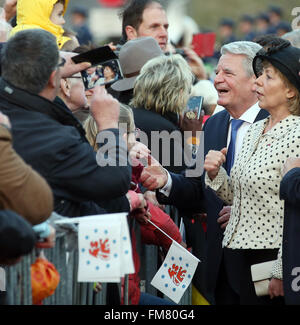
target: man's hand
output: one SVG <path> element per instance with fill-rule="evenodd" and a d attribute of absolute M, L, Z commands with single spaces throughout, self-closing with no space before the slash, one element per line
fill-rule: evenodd
<path fill-rule="evenodd" d="M 185 48 L 183 49 L 187 57 L 188 61 L 189 64 L 192 70 L 192 71 L 199 81 L 200 80 L 207 79 L 207 75 L 204 64 L 202 60 L 193 49 L 189 48 Z"/>
<path fill-rule="evenodd" d="M 288 158 L 286 162 L 283 167 L 282 172 L 282 177 L 284 177 L 288 172 L 294 168 L 299 168 L 300 166 L 300 158 Z"/>
<path fill-rule="evenodd" d="M 274 297 L 284 296 L 283 281 L 279 279 L 273 278 L 272 278 L 269 284 L 269 287 L 268 292 L 270 296 L 271 299 L 276 298 Z"/>
<path fill-rule="evenodd" d="M 181 115 L 179 121 L 180 128 L 182 132 L 189 131 L 193 132 L 192 133 L 192 137 L 196 137 L 197 133 L 197 132 L 202 131 L 203 119 L 203 114 L 200 114 L 200 115 L 199 119 L 195 118 L 196 119 L 192 119 L 188 117 L 187 113 L 185 113 L 183 117 Z M 196 110 L 195 113 L 194 111 L 195 115 L 196 116 L 198 112 Z"/>
<path fill-rule="evenodd" d="M 104 87 L 98 86 L 94 88 L 90 109 L 98 127 L 99 132 L 103 130 L 112 128 L 117 129 L 118 127 L 119 114 L 120 110 L 120 106 L 119 102 L 115 99 L 108 93 Z"/>
<path fill-rule="evenodd" d="M 221 217 L 217 219 L 217 221 L 220 225 L 221 229 L 223 229 L 224 230 L 227 226 L 228 225 L 231 213 L 231 206 L 226 206 L 220 211 L 219 216 Z"/>
<path fill-rule="evenodd" d="M 204 164 L 204 168 L 207 172 L 208 176 L 211 180 L 214 180 L 217 175 L 218 175 L 220 168 L 222 165 L 226 160 L 227 148 L 224 148 L 220 151 L 218 151 L 210 150 L 206 156 Z"/>
<path fill-rule="evenodd" d="M 148 166 L 144 169 L 141 175 L 140 181 L 142 185 L 146 188 L 151 191 L 164 187 L 166 185 L 168 178 L 167 172 L 165 170 L 152 156 L 149 156 L 148 162 Z"/>
<path fill-rule="evenodd" d="M 8 116 L 5 115 L 0 112 L 0 124 L 4 125 L 5 126 L 10 129 L 11 129 L 11 124 L 9 119 Z"/>
<path fill-rule="evenodd" d="M 66 60 L 66 62 L 63 67 L 60 68 L 61 77 L 63 78 L 67 78 L 79 72 L 88 69 L 90 66 L 91 68 L 91 63 L 87 62 L 79 63 L 76 64 L 73 60 L 72 62 L 72 57 L 73 57 L 79 54 L 70 52 L 60 51 L 60 56 Z"/>

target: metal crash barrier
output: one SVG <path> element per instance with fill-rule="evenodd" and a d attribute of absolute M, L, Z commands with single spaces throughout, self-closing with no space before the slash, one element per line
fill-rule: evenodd
<path fill-rule="evenodd" d="M 94 292 L 94 283 L 77 283 L 78 258 L 77 239 L 77 232 L 72 229 L 58 229 L 57 228 L 56 244 L 54 248 L 43 250 L 46 258 L 55 266 L 60 276 L 60 281 L 53 295 L 43 300 L 43 305 L 106 305 L 107 285 L 102 282 L 102 290 L 98 293 Z M 6 268 L 6 288 L 9 299 L 9 303 L 13 305 L 32 305 L 31 277 L 30 270 L 31 263 L 32 265 L 40 253 L 40 249 L 34 249 L 31 254 L 26 256 L 18 264 Z M 163 296 L 150 284 L 152 279 L 160 267 L 159 251 L 158 247 L 149 245 L 141 245 L 140 249 L 141 267 L 140 274 L 141 282 L 141 291 L 170 300 L 169 298 Z M 190 286 L 185 293 L 179 304 L 182 305 L 191 305 L 192 290 Z M 177 225 L 178 218 L 176 210 L 171 208 L 167 213 L 171 213 L 173 219 Z M 124 302 L 128 301 L 128 293 L 125 292 Z M 129 285 L 126 277 L 125 289 Z"/>

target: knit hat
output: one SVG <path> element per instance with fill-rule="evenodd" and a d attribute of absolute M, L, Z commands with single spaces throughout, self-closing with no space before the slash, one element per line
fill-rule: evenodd
<path fill-rule="evenodd" d="M 281 45 L 277 46 L 271 47 L 266 51 L 262 49 L 257 53 L 253 61 L 253 68 L 254 72 L 257 77 L 261 74 L 263 61 L 268 61 L 286 77 L 298 90 L 300 93 L 300 78 L 299 74 L 300 68 L 300 49 L 292 46 L 289 41 L 284 41 Z"/>

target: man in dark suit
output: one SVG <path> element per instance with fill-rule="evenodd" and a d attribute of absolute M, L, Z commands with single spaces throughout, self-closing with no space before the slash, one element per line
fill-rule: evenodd
<path fill-rule="evenodd" d="M 148 166 L 142 175 L 143 185 L 150 190 L 158 189 L 157 198 L 161 203 L 175 205 L 179 210 L 189 214 L 203 212 L 207 212 L 207 233 L 206 254 L 200 258 L 202 262 L 200 266 L 206 275 L 206 288 L 205 297 L 211 304 L 239 304 L 239 289 L 235 283 L 235 277 L 239 272 L 239 266 L 222 246 L 223 232 L 229 220 L 231 208 L 227 206 L 217 197 L 213 191 L 205 187 L 203 174 L 196 177 L 188 177 L 188 173 L 178 174 L 168 173 L 159 166 Z M 224 110 L 209 118 L 204 126 L 204 156 L 211 150 L 220 150 L 228 146 L 231 140 L 232 120 L 237 119 L 242 121 L 238 130 L 235 145 L 235 159 L 243 143 L 243 138 L 251 124 L 267 116 L 267 112 L 258 108 L 254 84 L 255 78 L 252 67 L 252 61 L 256 53 L 260 50 L 261 46 L 255 43 L 242 41 L 227 44 L 221 48 L 221 57 L 217 66 L 214 84 L 219 96 L 218 105 L 223 106 Z"/>
<path fill-rule="evenodd" d="M 283 172 L 283 177 L 280 188 L 280 198 L 285 200 L 285 208 L 284 221 L 282 255 L 283 253 L 283 278 L 285 303 L 289 305 L 300 305 L 300 260 L 299 249 L 300 241 L 299 237 L 300 231 L 300 158 L 289 158 L 286 163 Z"/>

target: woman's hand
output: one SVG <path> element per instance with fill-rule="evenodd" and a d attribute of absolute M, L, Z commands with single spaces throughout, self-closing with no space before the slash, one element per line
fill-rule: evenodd
<path fill-rule="evenodd" d="M 208 176 L 211 180 L 214 180 L 217 175 L 218 175 L 220 168 L 222 165 L 226 160 L 227 148 L 224 148 L 220 151 L 218 151 L 210 150 L 206 156 L 204 164 L 204 168 L 207 172 Z"/>
<path fill-rule="evenodd" d="M 272 278 L 269 284 L 269 287 L 268 292 L 270 296 L 271 299 L 281 296 L 284 296 L 283 281 L 279 279 L 273 278 Z"/>
<path fill-rule="evenodd" d="M 151 218 L 151 215 L 148 208 L 148 204 L 143 195 L 144 194 L 133 192 L 135 191 L 129 191 L 126 195 L 128 200 L 130 204 L 130 215 L 136 219 L 140 224 L 147 224 L 148 220 L 152 219 Z"/>
<path fill-rule="evenodd" d="M 295 158 L 289 157 L 291 158 L 288 158 L 282 169 L 282 176 L 284 177 L 291 169 L 298 168 L 300 167 L 300 158 Z"/>

